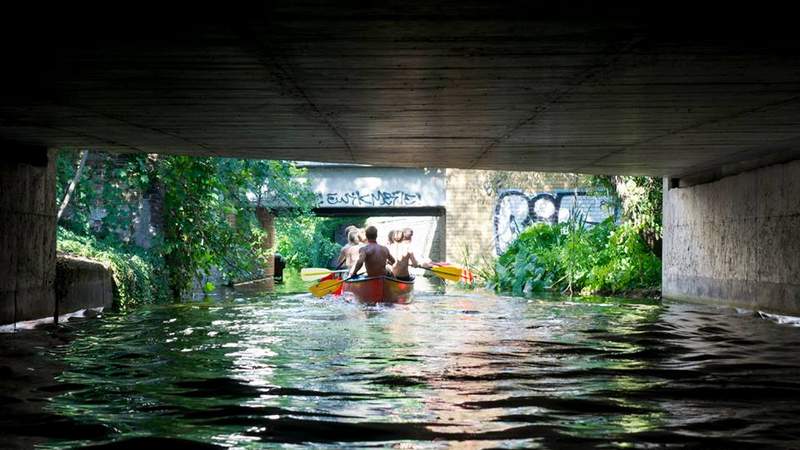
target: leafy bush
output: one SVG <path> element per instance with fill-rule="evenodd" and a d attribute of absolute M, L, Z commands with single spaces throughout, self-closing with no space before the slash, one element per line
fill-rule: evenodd
<path fill-rule="evenodd" d="M 176 295 L 186 291 L 199 274 L 209 275 L 214 268 L 220 269 L 228 281 L 254 279 L 263 276 L 264 262 L 270 252 L 261 245 L 264 234 L 256 218 L 255 210 L 258 206 L 269 208 L 294 209 L 299 217 L 307 217 L 314 202 L 314 195 L 299 178 L 306 172 L 285 161 L 246 160 L 227 158 L 197 158 L 181 156 L 158 157 L 157 176 L 164 185 L 164 252 L 170 272 L 170 285 Z"/>
<path fill-rule="evenodd" d="M 338 256 L 341 246 L 333 240 L 333 236 L 336 226 L 340 221 L 312 216 L 302 216 L 298 217 L 278 217 L 276 221 L 276 251 L 282 255 L 285 259 L 287 267 L 299 269 L 305 267 L 327 267 L 332 259 Z"/>
<path fill-rule="evenodd" d="M 68 208 L 59 223 L 67 229 L 83 235 L 93 235 L 101 239 L 112 238 L 127 244 L 133 231 L 134 215 L 136 211 L 136 198 L 146 190 L 151 180 L 149 174 L 151 163 L 146 155 L 130 154 L 113 155 L 102 152 L 90 152 L 89 157 L 71 197 Z M 76 163 L 81 157 L 77 151 L 60 150 L 56 162 L 56 200 L 61 203 L 66 190 L 76 172 Z"/>
<path fill-rule="evenodd" d="M 137 211 L 141 199 L 151 194 L 163 199 L 163 223 L 158 224 L 158 236 L 150 252 L 154 258 L 164 258 L 164 264 L 159 263 L 168 275 L 173 294 L 176 298 L 188 290 L 200 275 L 219 271 L 228 282 L 254 279 L 263 276 L 264 262 L 270 252 L 261 245 L 264 234 L 254 214 L 257 205 L 269 208 L 293 210 L 300 215 L 309 215 L 315 196 L 301 180 L 304 171 L 287 161 L 246 160 L 230 158 L 197 158 L 182 156 L 134 155 L 112 155 L 100 152 L 92 152 L 61 222 L 65 228 L 80 235 L 95 237 L 92 241 L 131 251 L 127 246 L 132 239 Z M 76 152 L 62 151 L 57 162 L 57 200 L 61 202 L 67 185 L 75 173 L 78 156 Z M 323 248 L 317 253 L 330 253 L 330 249 Z"/>
<path fill-rule="evenodd" d="M 643 238 L 651 250 L 657 255 L 661 253 L 663 189 L 661 178 L 640 176 L 591 176 L 589 180 L 595 189 L 596 193 L 603 195 L 610 195 L 622 212 L 622 219 L 636 230 Z"/>
<path fill-rule="evenodd" d="M 556 289 L 571 294 L 576 293 L 587 294 L 596 293 L 619 294 L 641 289 L 654 289 L 660 286 L 661 263 L 642 238 L 636 227 L 624 224 L 619 226 L 609 219 L 591 228 L 587 227 L 581 217 L 568 222 L 554 225 L 543 223 L 536 224 L 524 231 L 497 260 L 493 273 L 488 270 L 490 286 L 499 291 L 522 295 L 546 289 Z"/>
<path fill-rule="evenodd" d="M 120 308 L 125 309 L 141 304 L 153 303 L 169 299 L 168 281 L 165 275 L 163 259 L 158 255 L 152 255 L 145 251 L 134 247 L 126 247 L 106 241 L 100 241 L 93 237 L 79 235 L 60 226 L 57 231 L 57 248 L 58 252 L 92 259 L 108 265 L 111 269 L 112 275 L 115 285 L 115 297 L 119 303 Z"/>
<path fill-rule="evenodd" d="M 590 292 L 613 293 L 620 293 L 637 289 L 655 289 L 660 286 L 661 274 L 661 261 L 650 249 L 634 226 L 624 225 L 615 229 L 610 233 L 608 241 L 600 254 L 598 264 L 594 266 L 583 289 Z"/>

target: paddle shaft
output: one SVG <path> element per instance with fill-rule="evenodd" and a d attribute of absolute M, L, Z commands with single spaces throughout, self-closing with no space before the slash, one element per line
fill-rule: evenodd
<path fill-rule="evenodd" d="M 301 270 L 301 278 L 305 281 L 313 281 L 318 280 L 327 276 L 334 273 L 343 273 L 348 271 L 346 269 L 338 270 L 331 270 L 324 268 L 305 268 Z"/>

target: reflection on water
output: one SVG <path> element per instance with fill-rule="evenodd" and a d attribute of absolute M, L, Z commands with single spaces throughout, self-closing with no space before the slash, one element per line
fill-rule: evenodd
<path fill-rule="evenodd" d="M 29 393 L 6 393 L 4 399 L 22 404 L 48 398 L 41 410 L 0 414 L 0 432 L 13 446 L 34 443 L 49 449 L 111 442 L 106 448 L 176 447 L 188 440 L 226 447 L 265 448 L 312 444 L 318 447 L 469 448 L 525 447 L 530 448 L 796 448 L 800 440 L 799 329 L 734 312 L 691 305 L 628 302 L 621 300 L 542 300 L 454 294 L 418 296 L 414 304 L 390 307 L 374 307 L 301 295 L 221 300 L 141 309 L 126 315 L 107 314 L 100 318 L 12 337 L 17 340 L 61 337 L 39 350 L 61 374 L 47 382 L 31 378 L 22 367 L 0 366 L 8 384 L 37 385 Z"/>

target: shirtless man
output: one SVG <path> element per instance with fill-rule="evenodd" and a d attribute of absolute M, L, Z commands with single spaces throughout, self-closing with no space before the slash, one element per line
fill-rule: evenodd
<path fill-rule="evenodd" d="M 393 275 L 397 279 L 405 281 L 409 281 L 412 279 L 408 269 L 409 265 L 413 267 L 421 267 L 430 268 L 434 266 L 428 261 L 418 262 L 413 252 L 411 245 L 411 241 L 413 234 L 413 229 L 407 228 L 402 231 L 403 239 L 398 245 L 396 249 L 397 260 L 392 269 Z"/>
<path fill-rule="evenodd" d="M 362 266 L 366 266 L 367 276 L 379 276 L 386 275 L 386 263 L 394 264 L 395 260 L 390 253 L 387 247 L 377 244 L 377 228 L 373 226 L 368 226 L 365 231 L 365 235 L 368 243 L 359 249 L 359 257 L 350 275 L 352 278 L 360 270 Z"/>
<path fill-rule="evenodd" d="M 360 245 L 358 241 L 358 229 L 354 227 L 349 230 L 347 237 L 349 242 L 341 249 L 338 260 L 339 264 L 337 268 L 341 268 L 342 267 L 349 270 L 355 265 L 359 257 L 359 251 Z"/>

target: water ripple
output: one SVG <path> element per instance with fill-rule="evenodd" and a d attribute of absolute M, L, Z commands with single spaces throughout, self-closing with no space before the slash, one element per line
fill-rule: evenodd
<path fill-rule="evenodd" d="M 375 307 L 304 296 L 268 297 L 150 307 L 0 338 L 0 386 L 5 394 L 0 399 L 8 407 L 0 411 L 0 431 L 14 447 L 69 448 L 269 448 L 310 444 L 322 448 L 575 448 L 797 448 L 800 441 L 800 360 L 795 350 L 800 342 L 800 330 L 793 321 L 708 307 L 622 300 L 526 299 L 473 295 L 420 295 L 412 305 Z"/>

